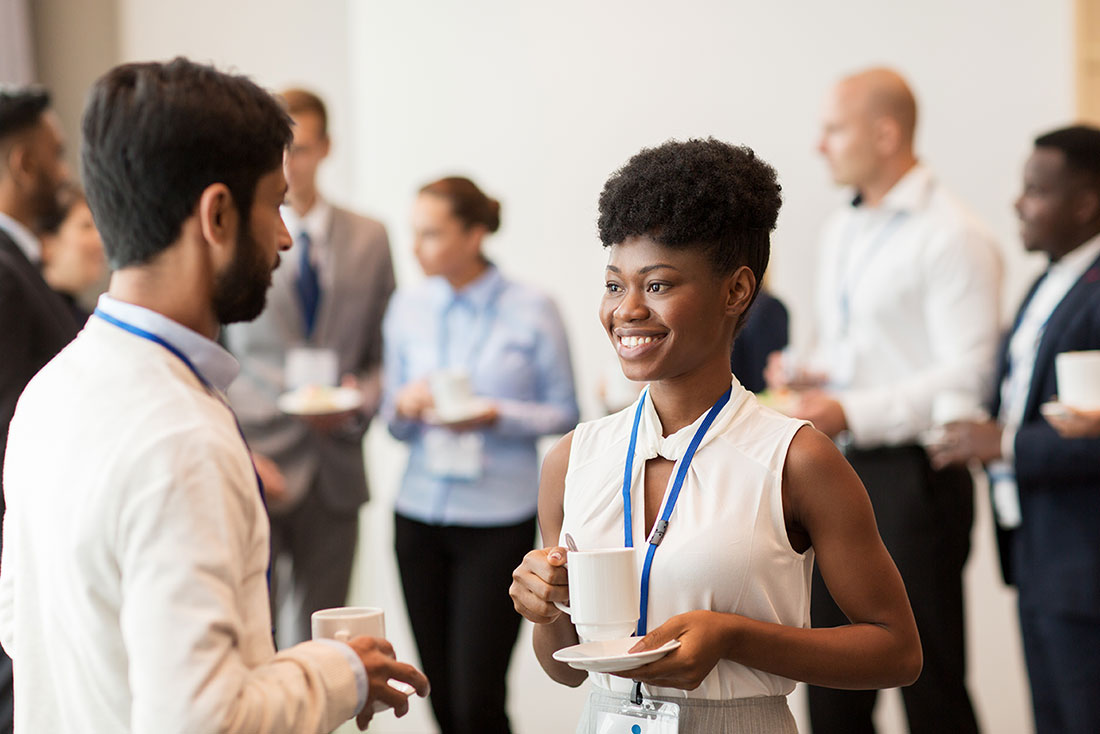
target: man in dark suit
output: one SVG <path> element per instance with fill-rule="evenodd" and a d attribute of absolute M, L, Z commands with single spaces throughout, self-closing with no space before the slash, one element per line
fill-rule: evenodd
<path fill-rule="evenodd" d="M 293 141 L 283 162 L 289 191 L 282 213 L 295 244 L 281 255 L 283 264 L 274 274 L 265 312 L 253 322 L 230 325 L 225 331 L 226 344 L 241 362 L 242 372 L 227 393 L 251 445 L 268 492 L 274 564 L 272 595 L 276 608 L 289 602 L 295 624 L 280 627 L 280 643 L 291 644 L 310 638 L 310 615 L 318 609 L 345 605 L 357 543 L 359 509 L 368 496 L 362 445 L 363 435 L 381 400 L 382 319 L 395 283 L 387 234 L 382 223 L 327 203 L 317 189 L 317 173 L 330 148 L 324 102 L 307 90 L 291 89 L 281 94 L 294 124 Z M 288 415 L 279 408 L 278 396 L 296 387 L 295 360 L 329 362 L 330 378 L 359 389 L 362 400 L 357 407 L 321 415 Z"/>
<path fill-rule="evenodd" d="M 0 89 L 0 465 L 2 469 L 9 425 L 19 396 L 31 377 L 74 337 L 80 328 L 64 300 L 50 289 L 40 274 L 40 244 L 34 232 L 37 222 L 58 207 L 58 193 L 70 174 L 63 160 L 63 142 L 58 121 L 50 108 L 50 97 L 44 90 L 33 88 Z M 10 657 L 0 652 L 0 732 L 12 731 L 12 669 Z M 0 498 L 0 515 L 5 506 Z"/>
<path fill-rule="evenodd" d="M 985 463 L 990 475 L 1002 565 L 1006 580 L 1018 586 L 1020 620 L 1038 734 L 1100 732 L 1100 588 L 1100 438 L 1063 438 L 1041 416 L 1040 406 L 1057 395 L 1055 356 L 1061 352 L 1100 349 L 1100 129 L 1077 125 L 1040 136 L 1025 167 L 1023 192 L 1016 203 L 1025 249 L 1047 253 L 1051 265 L 1028 293 L 999 356 L 999 391 L 992 400 L 991 421 L 950 424 L 932 458 L 938 467 L 977 459 Z"/>

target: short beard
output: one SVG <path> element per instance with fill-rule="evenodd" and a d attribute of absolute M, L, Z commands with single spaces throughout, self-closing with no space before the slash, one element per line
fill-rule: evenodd
<path fill-rule="evenodd" d="M 266 293 L 271 284 L 271 266 L 264 260 L 262 248 L 252 235 L 248 225 L 244 221 L 238 238 L 236 255 L 227 268 L 215 280 L 213 296 L 213 308 L 219 323 L 227 324 L 254 320 L 263 310 L 266 303 Z"/>

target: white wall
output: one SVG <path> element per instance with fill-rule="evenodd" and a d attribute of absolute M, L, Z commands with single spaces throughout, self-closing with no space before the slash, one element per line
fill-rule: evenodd
<path fill-rule="evenodd" d="M 750 145 L 779 169 L 786 201 L 774 239 L 772 286 L 792 309 L 797 340 L 809 315 L 816 232 L 826 212 L 840 200 L 813 150 L 820 102 L 828 85 L 843 73 L 870 64 L 889 63 L 909 75 L 921 103 L 920 148 L 926 160 L 999 234 L 1011 272 L 1006 311 L 1012 310 L 1035 264 L 1020 255 L 1010 206 L 1032 136 L 1072 116 L 1071 7 L 1069 0 L 927 0 L 921 3 L 844 0 L 830 2 L 685 0 L 679 3 L 564 0 L 555 4 L 473 0 L 464 3 L 316 0 L 308 5 L 292 0 L 196 0 L 180 3 L 119 0 L 123 58 L 164 58 L 179 52 L 238 69 L 273 87 L 302 82 L 319 90 L 330 102 L 335 150 L 322 181 L 332 196 L 376 215 L 389 226 L 401 282 L 419 277 L 409 251 L 408 211 L 418 185 L 452 171 L 470 175 L 503 202 L 504 224 L 489 250 L 507 272 L 554 294 L 568 322 L 584 409 L 591 413 L 596 375 L 610 357 L 595 318 L 604 258 L 594 232 L 596 198 L 607 175 L 641 147 L 672 138 L 709 135 Z M 987 505 L 981 494 L 972 559 L 967 572 L 972 688 L 985 730 L 1010 733 L 1031 731 L 1012 596 L 996 577 Z M 386 604 L 392 637 L 403 656 L 412 651 L 391 561 L 389 506 L 400 474 L 402 453 L 376 425 L 368 440 L 368 460 L 377 496 L 365 516 L 363 560 L 356 575 L 355 601 Z M 520 734 L 569 731 L 581 696 L 545 681 L 524 645 L 513 667 L 513 709 Z M 384 713 L 373 731 L 431 731 L 422 703 L 401 722 Z M 882 712 L 886 732 L 901 732 L 895 707 Z"/>

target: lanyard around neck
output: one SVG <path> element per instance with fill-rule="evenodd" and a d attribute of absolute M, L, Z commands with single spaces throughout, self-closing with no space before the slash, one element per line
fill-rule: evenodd
<path fill-rule="evenodd" d="M 863 253 L 856 253 L 852 248 L 854 226 L 850 225 L 843 240 L 848 244 L 848 255 L 845 261 L 846 272 L 842 276 L 839 303 L 841 325 L 841 335 L 847 337 L 851 326 L 851 302 L 857 287 L 863 279 L 871 263 L 882 250 L 890 237 L 906 218 L 907 212 L 897 210 L 877 232 Z M 857 254 L 861 256 L 861 262 L 852 263 Z"/>
<path fill-rule="evenodd" d="M 231 408 L 218 395 L 216 390 L 211 384 L 198 370 L 191 361 L 179 348 L 160 336 L 115 317 L 96 307 L 93 314 L 108 323 L 138 337 L 162 346 L 181 361 L 194 375 L 204 387 L 222 402 L 233 417 L 237 428 L 253 466 L 261 499 L 266 509 L 266 498 L 263 483 L 255 464 L 252 460 L 250 450 L 242 428 Z M 267 579 L 269 591 L 271 582 L 271 565 L 269 561 L 267 572 Z"/>
<path fill-rule="evenodd" d="M 661 517 L 655 524 L 647 541 L 648 546 L 642 572 L 641 581 L 639 619 L 636 634 L 643 637 L 647 631 L 647 621 L 649 578 L 654 555 L 668 528 L 670 518 L 694 456 L 704 436 L 720 411 L 729 402 L 732 392 L 732 384 L 711 407 L 693 436 L 684 455 L 681 460 L 673 483 L 669 491 Z M 634 459 L 641 417 L 649 392 L 647 388 L 639 400 L 635 414 L 629 446 L 627 451 L 622 494 L 624 507 L 624 535 L 625 547 L 633 547 L 631 488 Z"/>

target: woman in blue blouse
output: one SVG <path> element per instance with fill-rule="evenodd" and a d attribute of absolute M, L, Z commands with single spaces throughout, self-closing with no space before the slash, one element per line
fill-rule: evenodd
<path fill-rule="evenodd" d="M 551 299 L 533 288 L 507 280 L 482 253 L 483 238 L 499 228 L 499 204 L 466 178 L 445 178 L 421 188 L 413 213 L 415 255 L 428 279 L 395 292 L 384 322 L 385 392 L 383 407 L 392 435 L 410 445 L 410 459 L 396 503 L 395 545 L 408 612 L 424 669 L 433 685 L 432 707 L 443 734 L 466 732 L 496 734 L 510 731 L 505 709 L 507 667 L 520 622 L 508 593 L 512 570 L 533 546 L 538 482 L 536 442 L 541 436 L 571 431 L 578 419 L 571 364 L 563 324 Z M 465 414 L 443 423 L 432 397 L 432 376 L 459 374 L 477 398 Z"/>

